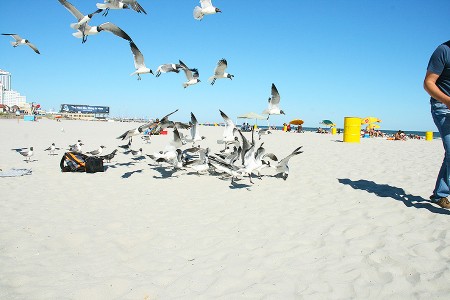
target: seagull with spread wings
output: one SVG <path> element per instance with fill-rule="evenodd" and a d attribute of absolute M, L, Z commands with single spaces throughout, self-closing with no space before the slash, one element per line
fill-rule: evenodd
<path fill-rule="evenodd" d="M 82 31 L 83 37 L 82 43 L 86 42 L 86 37 L 85 33 L 86 29 L 86 26 L 95 14 L 97 14 L 103 11 L 102 9 L 98 9 L 92 13 L 88 14 L 89 15 L 84 15 L 74 6 L 69 2 L 65 0 L 57 0 L 77 19 L 78 23 L 73 23 L 70 25 L 73 29 Z"/>
<path fill-rule="evenodd" d="M 189 86 L 199 83 L 200 81 L 199 77 L 199 73 L 197 69 L 189 69 L 180 59 L 179 61 L 179 65 L 180 63 L 181 67 L 185 73 L 187 80 L 188 81 L 183 83 L 183 87 L 186 88 Z"/>
<path fill-rule="evenodd" d="M 234 76 L 234 75 L 225 72 L 225 71 L 227 67 L 227 60 L 225 59 L 221 59 L 217 64 L 217 65 L 214 71 L 214 75 L 209 78 L 209 81 L 211 81 L 211 85 L 214 85 L 216 79 L 225 78 L 229 78 L 231 81 Z"/>
<path fill-rule="evenodd" d="M 212 5 L 211 0 L 200 0 L 200 6 L 197 6 L 194 8 L 193 15 L 196 20 L 202 20 L 205 15 L 209 15 L 217 13 L 221 13 L 221 11 L 219 8 L 215 7 Z"/>
<path fill-rule="evenodd" d="M 86 42 L 87 36 L 94 35 L 95 35 L 103 31 L 105 31 L 109 32 L 130 42 L 132 42 L 132 40 L 128 34 L 116 25 L 112 23 L 108 22 L 107 22 L 97 26 L 90 26 L 87 24 L 85 25 L 84 32 L 77 28 L 77 32 L 73 33 L 72 35 L 77 38 L 83 38 Z"/>
<path fill-rule="evenodd" d="M 138 78 L 138 80 L 142 80 L 141 79 L 140 75 L 143 74 L 149 74 L 147 73 L 153 74 L 153 71 L 149 68 L 147 68 L 144 62 L 144 57 L 140 51 L 137 47 L 134 42 L 130 42 L 130 47 L 133 54 L 134 59 L 134 63 L 136 71 L 130 74 L 130 76 L 137 74 Z"/>
<path fill-rule="evenodd" d="M 22 45 L 26 45 L 30 47 L 32 49 L 38 54 L 40 54 L 39 50 L 37 48 L 34 44 L 30 43 L 29 40 L 21 38 L 18 34 L 8 34 L 4 33 L 1 35 L 8 35 L 14 38 L 15 41 L 10 44 L 14 47 L 16 47 Z"/>
<path fill-rule="evenodd" d="M 107 15 L 110 9 L 130 9 L 130 8 L 139 13 L 142 13 L 147 14 L 146 12 L 139 3 L 135 0 L 104 0 L 104 3 L 98 3 L 96 4 L 97 8 L 106 10 L 103 14 L 105 16 Z"/>
<path fill-rule="evenodd" d="M 276 87 L 272 82 L 271 92 L 271 96 L 268 100 L 268 108 L 262 112 L 264 113 L 262 114 L 276 115 L 285 114 L 283 110 L 281 110 L 279 106 L 280 100 L 280 96 Z"/>
<path fill-rule="evenodd" d="M 160 73 L 165 73 L 172 72 L 179 73 L 179 70 L 182 69 L 181 65 L 179 64 L 163 64 L 159 66 L 156 71 L 156 77 L 158 77 L 162 74 Z"/>

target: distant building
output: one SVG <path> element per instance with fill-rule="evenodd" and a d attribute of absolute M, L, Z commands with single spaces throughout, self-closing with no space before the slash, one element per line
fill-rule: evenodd
<path fill-rule="evenodd" d="M 11 89 L 11 73 L 8 72 L 0 69 L 0 104 L 3 104 L 8 106 L 11 107 L 15 105 L 20 107 L 26 105 L 26 96 L 21 95 L 20 93 Z"/>
<path fill-rule="evenodd" d="M 0 68 L 0 84 L 3 86 L 4 90 L 8 91 L 11 90 L 11 73 L 7 72 L 8 71 L 2 70 Z"/>
<path fill-rule="evenodd" d="M 26 102 L 26 96 L 21 95 L 19 92 L 11 90 L 4 90 L 2 93 L 2 99 L 1 104 L 4 104 L 10 106 L 10 107 L 14 105 L 20 106 L 24 106 Z"/>

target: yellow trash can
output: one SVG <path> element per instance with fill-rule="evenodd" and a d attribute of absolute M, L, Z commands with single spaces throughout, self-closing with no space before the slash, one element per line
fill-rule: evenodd
<path fill-rule="evenodd" d="M 427 131 L 425 135 L 425 140 L 429 141 L 433 140 L 433 132 L 431 131 Z"/>
<path fill-rule="evenodd" d="M 331 130 L 332 135 L 334 135 L 338 132 L 337 131 L 336 127 L 332 127 Z"/>
<path fill-rule="evenodd" d="M 344 127 L 343 142 L 355 143 L 359 143 L 360 141 L 361 122 L 361 118 L 355 117 L 345 117 L 344 120 Z"/>

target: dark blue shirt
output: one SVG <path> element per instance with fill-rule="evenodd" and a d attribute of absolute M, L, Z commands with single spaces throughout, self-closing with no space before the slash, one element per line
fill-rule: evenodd
<path fill-rule="evenodd" d="M 436 82 L 436 84 L 442 92 L 449 96 L 450 96 L 450 41 L 448 41 L 437 47 L 432 55 L 428 64 L 427 71 L 440 75 Z M 431 98 L 432 103 L 437 100 Z"/>

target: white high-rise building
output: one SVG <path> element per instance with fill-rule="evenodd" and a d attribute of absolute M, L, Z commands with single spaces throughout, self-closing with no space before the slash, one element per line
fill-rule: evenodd
<path fill-rule="evenodd" d="M 3 85 L 4 90 L 8 90 L 7 91 L 11 90 L 11 73 L 7 72 L 8 71 L 2 70 L 0 68 L 0 84 Z"/>
<path fill-rule="evenodd" d="M 26 96 L 20 95 L 20 93 L 11 89 L 11 73 L 8 72 L 0 69 L 0 104 L 2 104 L 6 105 L 10 107 L 16 105 L 20 107 L 24 107 L 26 104 Z"/>

